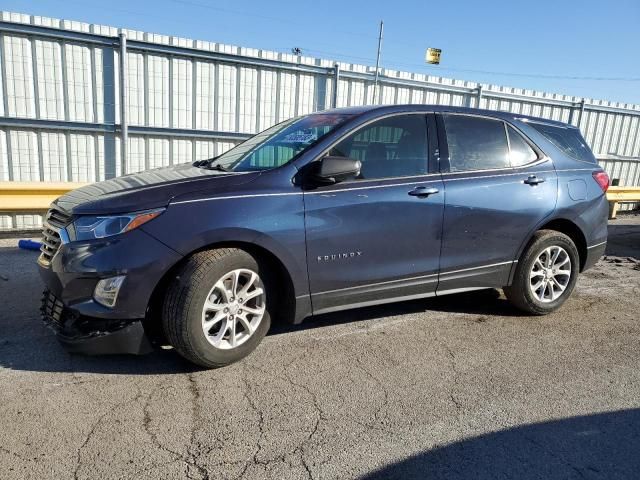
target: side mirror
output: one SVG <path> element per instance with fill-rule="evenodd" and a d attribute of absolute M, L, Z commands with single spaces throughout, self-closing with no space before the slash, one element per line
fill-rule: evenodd
<path fill-rule="evenodd" d="M 352 158 L 336 156 L 326 156 L 318 162 L 311 176 L 312 180 L 320 184 L 334 184 L 352 178 L 356 177 L 360 174 L 361 168 L 361 162 Z"/>

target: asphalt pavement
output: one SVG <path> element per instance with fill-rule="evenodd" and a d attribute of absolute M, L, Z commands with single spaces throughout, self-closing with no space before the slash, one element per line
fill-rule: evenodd
<path fill-rule="evenodd" d="M 277 326 L 248 359 L 219 370 L 198 370 L 169 349 L 143 356 L 84 357 L 67 354 L 38 319 L 41 285 L 35 265 L 37 253 L 16 249 L 17 239 L 0 239 L 0 478 L 13 479 L 150 479 L 169 478 L 224 479 L 470 478 L 557 479 L 627 479 L 640 478 L 640 259 L 640 216 L 622 216 L 611 223 L 607 256 L 580 278 L 575 292 L 560 311 L 545 317 L 524 316 L 509 305 L 499 291 L 484 291 L 362 309 L 317 317 L 298 327 Z"/>

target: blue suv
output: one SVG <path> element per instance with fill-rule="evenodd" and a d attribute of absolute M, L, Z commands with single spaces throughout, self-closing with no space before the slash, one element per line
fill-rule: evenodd
<path fill-rule="evenodd" d="M 610 182 L 575 126 L 509 113 L 429 105 L 361 106 L 320 112 L 279 123 L 216 158 L 128 175 L 75 190 L 54 202 L 46 217 L 42 252 L 38 261 L 45 288 L 42 315 L 68 349 L 87 353 L 144 352 L 155 343 L 169 343 L 184 357 L 207 368 L 225 365 L 249 355 L 266 334 L 273 319 L 298 323 L 310 315 L 363 306 L 489 288 L 502 288 L 512 304 L 530 314 L 546 314 L 559 308 L 571 294 L 579 273 L 593 265 L 606 249 L 608 206 L 605 193 Z"/>

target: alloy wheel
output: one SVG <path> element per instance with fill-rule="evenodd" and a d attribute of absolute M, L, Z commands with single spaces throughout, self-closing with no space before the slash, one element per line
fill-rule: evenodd
<path fill-rule="evenodd" d="M 264 285 L 256 272 L 248 269 L 236 269 L 225 274 L 214 284 L 205 301 L 202 314 L 202 329 L 209 343 L 216 348 L 226 350 L 233 349 L 245 343 L 256 331 L 264 316 L 266 306 L 265 302 L 266 298 Z"/>
<path fill-rule="evenodd" d="M 569 284 L 571 278 L 572 270 L 571 260 L 566 250 L 559 246 L 552 246 L 544 249 L 538 256 L 531 267 L 530 274 L 530 289 L 536 299 L 544 303 L 549 303 L 558 299 L 564 292 Z"/>

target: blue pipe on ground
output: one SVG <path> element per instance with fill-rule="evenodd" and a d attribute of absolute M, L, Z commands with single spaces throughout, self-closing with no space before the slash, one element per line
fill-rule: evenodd
<path fill-rule="evenodd" d="M 22 249 L 39 251 L 43 243 L 35 241 L 26 239 L 21 239 L 18 243 L 18 247 Z"/>

